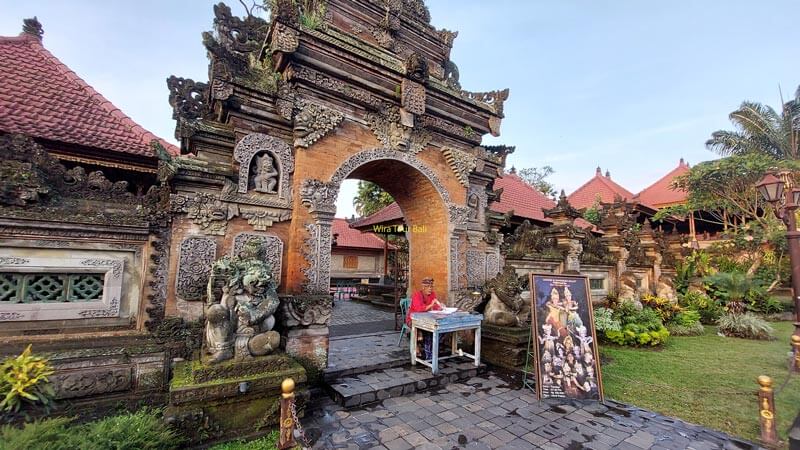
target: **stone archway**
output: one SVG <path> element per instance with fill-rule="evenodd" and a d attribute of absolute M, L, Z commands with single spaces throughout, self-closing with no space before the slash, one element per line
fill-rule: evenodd
<path fill-rule="evenodd" d="M 347 178 L 356 178 L 376 183 L 388 192 L 398 203 L 409 225 L 418 227 L 409 233 L 410 255 L 410 285 L 415 286 L 422 277 L 430 276 L 439 281 L 439 297 L 447 301 L 448 291 L 453 289 L 451 273 L 457 269 L 457 254 L 452 246 L 454 232 L 467 224 L 468 208 L 453 203 L 449 193 L 433 170 L 413 155 L 402 151 L 379 148 L 361 151 L 351 156 L 341 163 L 328 181 L 309 179 L 304 181 L 301 190 L 301 200 L 310 210 L 315 223 L 305 225 L 309 235 L 304 247 L 304 257 L 309 265 L 304 271 L 307 281 L 303 289 L 309 293 L 326 293 L 330 282 L 331 223 L 335 212 L 335 203 L 341 183 Z"/>

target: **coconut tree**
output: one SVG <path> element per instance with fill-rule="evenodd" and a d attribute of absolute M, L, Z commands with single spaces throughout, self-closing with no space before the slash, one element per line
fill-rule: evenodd
<path fill-rule="evenodd" d="M 735 127 L 735 131 L 720 130 L 713 133 L 711 139 L 706 141 L 706 147 L 710 150 L 724 156 L 752 153 L 762 153 L 777 159 L 800 159 L 800 88 L 799 86 L 794 98 L 783 104 L 780 114 L 770 106 L 755 102 L 747 101 L 743 102 L 740 107 L 728 116 Z"/>

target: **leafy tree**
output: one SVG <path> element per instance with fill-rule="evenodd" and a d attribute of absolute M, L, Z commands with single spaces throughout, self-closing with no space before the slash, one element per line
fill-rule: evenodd
<path fill-rule="evenodd" d="M 717 160 L 702 162 L 691 168 L 689 172 L 673 180 L 673 188 L 686 191 L 688 195 L 686 204 L 661 209 L 654 218 L 660 220 L 672 216 L 684 217 L 692 211 L 705 211 L 706 215 L 705 221 L 736 227 L 744 220 L 752 220 L 768 228 L 774 221 L 770 208 L 761 197 L 755 186 L 767 172 L 777 169 L 797 170 L 800 166 L 800 161 L 778 160 L 769 155 L 751 152 L 731 156 Z"/>
<path fill-rule="evenodd" d="M 776 112 L 772 107 L 755 102 L 744 101 L 738 109 L 728 116 L 736 129 L 735 131 L 720 130 L 713 133 L 711 138 L 706 143 L 707 148 L 723 156 L 755 153 L 770 156 L 777 159 L 800 159 L 800 87 L 795 94 L 795 98 L 783 104 L 781 113 Z"/>
<path fill-rule="evenodd" d="M 353 200 L 353 203 L 359 215 L 364 216 L 370 215 L 391 204 L 395 201 L 390 195 L 376 184 L 368 181 L 359 181 L 357 189 L 357 193 Z"/>
<path fill-rule="evenodd" d="M 586 209 L 583 214 L 583 218 L 589 222 L 595 225 L 599 225 L 602 219 L 601 212 L 601 200 L 599 195 L 597 195 L 591 207 Z"/>
<path fill-rule="evenodd" d="M 545 179 L 554 173 L 554 170 L 551 166 L 547 165 L 540 168 L 535 167 L 522 169 L 518 172 L 520 178 L 546 196 L 550 197 L 554 197 L 557 193 L 554 185 Z"/>

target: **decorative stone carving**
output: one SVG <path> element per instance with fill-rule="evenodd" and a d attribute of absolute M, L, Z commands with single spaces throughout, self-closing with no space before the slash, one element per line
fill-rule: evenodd
<path fill-rule="evenodd" d="M 167 288 L 167 282 L 169 274 L 169 254 L 171 242 L 171 233 L 167 230 L 162 230 L 156 233 L 156 238 L 152 243 L 153 248 L 150 258 L 151 262 L 150 264 L 149 293 L 148 297 L 149 305 L 146 309 L 148 315 L 148 319 L 145 324 L 149 332 L 154 332 L 164 320 Z"/>
<path fill-rule="evenodd" d="M 580 257 L 580 261 L 585 264 L 614 265 L 614 257 L 610 253 L 608 248 L 603 239 L 590 232 L 587 232 L 582 240 L 582 246 L 583 250 Z"/>
<path fill-rule="evenodd" d="M 234 217 L 238 216 L 240 212 L 237 205 L 224 202 L 218 198 L 207 193 L 198 193 L 192 198 L 179 194 L 173 194 L 170 199 L 172 212 L 181 212 L 186 213 L 188 218 L 198 225 L 203 233 L 213 235 L 225 235 L 228 221 Z"/>
<path fill-rule="evenodd" d="M 312 213 L 319 212 L 334 214 L 336 210 L 335 204 L 340 186 L 339 183 L 332 182 L 326 183 L 316 179 L 308 179 L 303 182 L 300 195 L 301 201 Z"/>
<path fill-rule="evenodd" d="M 566 255 L 565 266 L 565 271 L 571 272 L 580 273 L 580 258 L 583 248 L 581 240 L 577 239 L 571 239 L 569 242 L 569 248 Z"/>
<path fill-rule="evenodd" d="M 665 274 L 661 274 L 657 282 L 656 292 L 656 296 L 667 299 L 673 303 L 677 303 L 677 297 L 674 285 L 674 281 L 672 276 Z"/>
<path fill-rule="evenodd" d="M 450 238 L 450 272 L 450 290 L 453 291 L 459 290 L 461 286 L 459 282 L 459 271 L 460 267 L 459 262 L 459 244 L 460 240 L 457 234 L 453 234 Z"/>
<path fill-rule="evenodd" d="M 407 58 L 405 62 L 406 76 L 410 81 L 424 85 L 428 79 L 429 74 L 427 61 L 424 56 L 419 55 L 418 53 L 414 52 Z M 423 87 L 422 86 L 424 96 L 424 86 Z"/>
<path fill-rule="evenodd" d="M 280 335 L 271 329 L 276 325 L 274 315 L 280 303 L 276 291 L 276 282 L 272 277 L 273 270 L 265 261 L 258 259 L 258 244 L 254 241 L 246 245 L 242 255 L 233 257 L 226 256 L 216 262 L 210 270 L 212 274 L 208 281 L 208 299 L 206 311 L 206 327 L 205 338 L 206 350 L 210 355 L 208 362 L 212 364 L 234 358 L 240 360 L 268 354 L 277 349 L 280 343 Z"/>
<path fill-rule="evenodd" d="M 185 300 L 201 300 L 205 294 L 205 290 L 211 271 L 211 267 L 216 257 L 216 242 L 211 238 L 193 236 L 185 238 L 181 243 L 176 280 L 176 292 L 179 297 Z"/>
<path fill-rule="evenodd" d="M 318 218 L 317 223 L 307 224 L 306 229 L 308 233 L 308 237 L 305 242 L 302 251 L 304 258 L 309 265 L 302 270 L 308 282 L 304 283 L 303 292 L 310 294 L 327 294 L 330 286 L 330 276 L 331 260 L 330 251 L 332 239 L 331 230 L 331 219 L 324 219 Z"/>
<path fill-rule="evenodd" d="M 496 252 L 490 252 L 486 254 L 486 277 L 490 279 L 498 275 L 500 271 L 500 261 L 499 252 L 495 251 Z"/>
<path fill-rule="evenodd" d="M 426 101 L 426 95 L 425 86 L 418 82 L 403 78 L 401 86 L 401 104 L 405 110 L 414 114 L 421 115 L 425 113 Z"/>
<path fill-rule="evenodd" d="M 500 129 L 502 121 L 501 117 L 491 116 L 488 121 L 488 125 L 491 135 L 495 137 L 500 137 Z"/>
<path fill-rule="evenodd" d="M 478 92 L 460 91 L 462 97 L 471 100 L 479 102 L 490 106 L 494 111 L 497 116 L 501 118 L 504 117 L 503 111 L 504 103 L 508 98 L 510 93 L 509 89 L 487 92 Z"/>
<path fill-rule="evenodd" d="M 241 210 L 241 216 L 247 220 L 249 225 L 251 225 L 255 231 L 265 231 L 275 223 L 285 221 L 291 219 L 291 210 L 278 210 L 267 208 L 253 208 L 244 206 L 240 208 Z"/>
<path fill-rule="evenodd" d="M 245 233 L 239 233 L 234 239 L 234 243 L 232 249 L 232 256 L 237 257 L 241 257 L 247 245 L 253 243 L 258 246 L 257 254 L 259 259 L 267 262 L 267 264 L 273 268 L 272 276 L 276 283 L 280 283 L 282 271 L 282 263 L 284 243 L 281 239 L 276 236 L 263 234 Z"/>
<path fill-rule="evenodd" d="M 477 157 L 466 151 L 448 147 L 443 147 L 441 150 L 444 157 L 450 167 L 451 168 L 461 184 L 466 187 L 470 186 L 468 176 L 477 166 Z"/>
<path fill-rule="evenodd" d="M 294 122 L 294 145 L 300 147 L 308 148 L 331 131 L 335 129 L 343 120 L 344 116 L 341 112 L 306 101 L 300 102 L 300 110 L 295 117 Z"/>
<path fill-rule="evenodd" d="M 340 94 L 350 99 L 379 110 L 383 109 L 388 105 L 385 101 L 363 89 L 358 89 L 340 80 L 334 79 L 325 74 L 306 67 L 299 67 L 289 72 L 290 77 L 294 77 L 311 83 L 317 86 Z"/>
<path fill-rule="evenodd" d="M 207 109 L 207 100 L 209 92 L 208 84 L 197 82 L 190 79 L 180 78 L 173 75 L 167 79 L 167 83 L 170 94 L 169 97 L 169 103 L 173 109 L 173 119 L 178 119 L 195 120 L 205 116 Z"/>
<path fill-rule="evenodd" d="M 448 209 L 449 213 L 450 222 L 458 228 L 463 228 L 467 223 L 469 219 L 470 211 L 469 206 L 461 206 L 450 204 Z"/>
<path fill-rule="evenodd" d="M 251 174 L 253 189 L 258 192 L 270 194 L 277 194 L 277 189 L 279 172 L 275 167 L 273 157 L 267 152 L 256 154 L 254 167 L 256 171 L 251 171 Z"/>
<path fill-rule="evenodd" d="M 512 235 L 506 237 L 503 244 L 503 251 L 508 258 L 516 258 L 528 255 L 551 255 L 557 248 L 555 240 L 546 233 L 544 229 L 535 226 L 526 220 L 516 229 Z"/>
<path fill-rule="evenodd" d="M 385 147 L 396 150 L 406 151 L 412 154 L 416 154 L 425 148 L 431 139 L 430 133 L 420 128 L 407 126 L 402 123 L 400 110 L 396 107 L 390 107 L 380 114 L 372 113 L 365 114 L 365 117 L 371 129 L 377 138 Z"/>
<path fill-rule="evenodd" d="M 225 100 L 229 98 L 234 92 L 234 88 L 232 84 L 228 83 L 223 80 L 219 79 L 214 79 L 211 84 L 211 95 L 213 99 L 221 100 Z"/>
<path fill-rule="evenodd" d="M 459 126 L 452 122 L 435 116 L 427 115 L 423 115 L 417 119 L 417 125 L 427 129 L 433 129 L 438 130 L 449 135 L 457 137 L 476 145 L 481 142 L 481 135 L 473 130 L 463 126 Z"/>
<path fill-rule="evenodd" d="M 0 265 L 24 265 L 29 263 L 30 261 L 29 259 L 18 257 L 0 257 Z"/>
<path fill-rule="evenodd" d="M 132 386 L 132 366 L 122 367 L 104 367 L 73 370 L 58 371 L 49 378 L 55 389 L 55 398 L 60 400 L 97 395 L 129 390 Z"/>
<path fill-rule="evenodd" d="M 120 304 L 118 296 L 112 296 L 109 302 L 108 308 L 102 309 L 90 309 L 79 311 L 77 314 L 83 318 L 104 318 L 119 317 L 120 309 Z"/>
<path fill-rule="evenodd" d="M 638 309 L 642 309 L 642 305 L 640 299 L 635 275 L 632 272 L 626 271 L 619 276 L 619 282 L 618 301 L 621 303 L 630 302 L 634 304 Z"/>
<path fill-rule="evenodd" d="M 254 133 L 246 136 L 239 141 L 234 149 L 234 158 L 239 164 L 239 178 L 238 193 L 247 193 L 250 179 L 250 172 L 253 158 L 263 153 L 274 155 L 276 159 L 279 182 L 277 196 L 284 201 L 291 201 L 291 185 L 290 176 L 294 171 L 294 159 L 291 147 L 283 140 L 261 133 Z"/>
<path fill-rule="evenodd" d="M 444 62 L 444 74 L 443 79 L 446 85 L 450 88 L 457 91 L 461 91 L 461 86 L 459 80 L 459 71 L 457 66 L 452 60 L 448 60 Z"/>
<path fill-rule="evenodd" d="M 296 30 L 280 22 L 276 22 L 272 30 L 271 35 L 270 50 L 273 52 L 292 53 L 296 51 L 299 45 L 299 32 Z"/>
<path fill-rule="evenodd" d="M 469 287 L 478 287 L 483 285 L 486 281 L 486 268 L 485 255 L 481 250 L 471 249 L 466 252 L 467 274 L 467 283 Z"/>
<path fill-rule="evenodd" d="M 285 321 L 285 325 L 290 328 L 314 326 L 327 326 L 331 317 L 333 304 L 332 299 L 329 295 L 299 295 L 288 298 L 282 303 L 282 310 Z"/>
<path fill-rule="evenodd" d="M 80 261 L 82 266 L 93 267 L 103 267 L 110 268 L 111 275 L 114 280 L 121 281 L 122 276 L 123 272 L 123 260 L 113 259 L 89 258 L 91 259 L 85 259 Z"/>
<path fill-rule="evenodd" d="M 523 290 L 518 277 L 514 268 L 507 265 L 501 273 L 487 282 L 483 287 L 482 291 L 489 295 L 490 299 L 484 311 L 485 320 L 488 324 L 500 326 L 521 326 L 530 321 L 530 304 L 522 299 L 521 294 Z"/>

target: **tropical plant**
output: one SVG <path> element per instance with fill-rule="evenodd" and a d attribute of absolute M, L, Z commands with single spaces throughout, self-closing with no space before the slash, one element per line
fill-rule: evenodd
<path fill-rule="evenodd" d="M 41 406 L 48 408 L 52 405 L 55 394 L 54 389 L 47 378 L 54 373 L 54 369 L 45 358 L 33 355 L 30 344 L 19 356 L 7 358 L 0 366 L 0 395 L 2 399 L 0 403 L 0 411 L 13 414 L 18 413 L 25 404 Z"/>
<path fill-rule="evenodd" d="M 606 308 L 598 308 L 600 321 L 600 325 L 596 325 L 599 337 L 604 341 L 629 346 L 655 346 L 663 344 L 669 336 L 669 332 L 663 325 L 660 314 L 652 308 L 645 307 L 640 310 L 631 302 L 617 303 L 613 310 Z M 596 321 L 599 315 L 595 314 Z"/>
<path fill-rule="evenodd" d="M 650 294 L 646 294 L 641 299 L 642 304 L 651 308 L 659 314 L 663 322 L 665 323 L 671 320 L 674 316 L 682 311 L 682 309 L 678 304 L 673 302 L 666 298 L 660 297 Z"/>
<path fill-rule="evenodd" d="M 705 279 L 716 293 L 716 297 L 722 299 L 725 303 L 725 308 L 728 313 L 733 314 L 742 314 L 745 310 L 745 299 L 751 291 L 761 289 L 759 282 L 751 276 L 740 272 L 718 272 L 717 274 L 710 276 Z"/>
<path fill-rule="evenodd" d="M 752 313 L 736 314 L 727 313 L 719 318 L 718 323 L 718 328 L 721 334 L 731 337 L 736 337 L 748 339 L 768 340 L 774 339 L 774 330 L 767 322 Z"/>
<path fill-rule="evenodd" d="M 393 197 L 381 188 L 381 187 L 374 183 L 366 181 L 359 181 L 358 184 L 356 197 L 353 200 L 353 205 L 360 216 L 368 216 L 378 211 L 394 202 Z"/>
<path fill-rule="evenodd" d="M 694 310 L 688 309 L 677 314 L 673 317 L 671 322 L 666 325 L 671 335 L 680 336 L 696 336 L 704 334 L 705 329 L 700 322 L 700 313 Z"/>
<path fill-rule="evenodd" d="M 705 143 L 708 149 L 724 156 L 755 153 L 767 155 L 776 159 L 800 159 L 800 87 L 792 100 L 783 103 L 780 114 L 771 107 L 760 103 L 749 101 L 743 102 L 739 108 L 730 114 L 729 118 L 737 130 L 729 131 L 720 130 L 713 133 L 711 138 Z"/>
<path fill-rule="evenodd" d="M 596 332 L 599 334 L 608 331 L 621 331 L 621 325 L 619 321 L 613 318 L 613 312 L 610 308 L 601 307 L 594 309 L 594 321 Z"/>
<path fill-rule="evenodd" d="M 724 309 L 718 301 L 699 291 L 689 291 L 679 297 L 679 305 L 688 310 L 694 310 L 699 314 L 701 323 L 706 324 L 715 324 L 724 311 Z"/>

